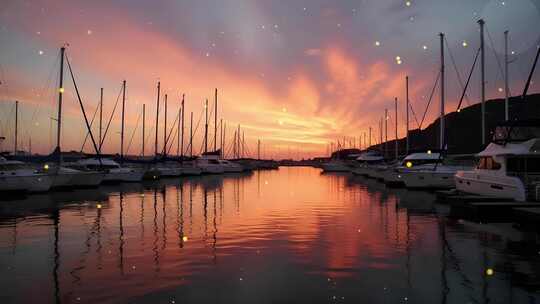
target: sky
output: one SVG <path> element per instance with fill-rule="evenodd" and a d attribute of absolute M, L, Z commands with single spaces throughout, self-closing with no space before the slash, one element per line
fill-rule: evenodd
<path fill-rule="evenodd" d="M 510 69 L 510 90 L 513 96 L 522 92 L 540 40 L 540 2 L 533 0 L 490 1 L 484 0 L 418 0 L 414 1 L 386 0 L 189 0 L 119 0 L 113 1 L 3 0 L 0 11 L 0 135 L 5 137 L 1 149 L 14 149 L 14 101 L 19 100 L 19 148 L 41 153 L 49 153 L 55 145 L 59 63 L 59 47 L 67 45 L 67 53 L 87 115 L 91 120 L 99 102 L 100 88 L 104 88 L 104 127 L 120 93 L 122 81 L 126 79 L 125 146 L 129 154 L 140 155 L 142 151 L 142 106 L 146 107 L 145 132 L 145 156 L 154 153 L 155 118 L 158 80 L 162 90 L 158 138 L 160 147 L 163 143 L 163 100 L 166 93 L 168 102 L 167 125 L 171 134 L 170 153 L 176 154 L 177 148 L 174 123 L 179 111 L 181 98 L 185 93 L 185 148 L 188 141 L 190 112 L 194 112 L 194 153 L 201 152 L 204 123 L 204 105 L 207 98 L 213 112 L 214 90 L 218 88 L 218 122 L 224 120 L 226 152 L 230 154 L 235 131 L 239 124 L 244 137 L 246 155 L 255 156 L 259 139 L 263 158 L 299 158 L 326 155 L 330 144 L 346 138 L 348 145 L 365 145 L 364 136 L 372 128 L 372 144 L 378 138 L 379 122 L 384 116 L 384 109 L 389 109 L 388 137 L 393 140 L 395 132 L 394 98 L 398 98 L 398 137 L 406 135 L 405 77 L 409 76 L 409 97 L 414 114 L 410 115 L 410 127 L 416 128 L 423 115 L 440 68 L 440 31 L 445 34 L 444 48 L 446 67 L 446 112 L 454 111 L 480 42 L 478 19 L 486 20 L 486 89 L 488 98 L 504 98 L 504 31 L 509 30 Z M 62 127 L 62 150 L 81 150 L 86 131 L 71 77 L 65 69 Z M 121 117 L 118 105 L 103 145 L 103 153 L 119 153 Z M 477 67 L 473 74 L 465 105 L 479 102 L 480 93 L 480 71 Z M 440 112 L 439 89 L 436 89 L 422 129 L 432 122 Z M 540 92 L 540 73 L 536 71 L 529 93 Z M 213 142 L 213 119 L 211 119 L 209 142 Z M 92 130 L 97 138 L 98 124 L 96 120 Z M 87 143 L 83 150 L 91 152 L 92 147 Z"/>

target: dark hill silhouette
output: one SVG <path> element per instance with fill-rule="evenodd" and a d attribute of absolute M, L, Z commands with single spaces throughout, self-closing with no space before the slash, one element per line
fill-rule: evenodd
<path fill-rule="evenodd" d="M 472 154 L 480 152 L 485 146 L 481 141 L 481 104 L 477 103 L 468 107 L 464 108 L 459 112 L 452 112 L 445 115 L 446 133 L 446 141 L 449 154 Z M 540 94 L 531 94 L 522 99 L 522 96 L 511 97 L 509 101 L 509 111 L 511 120 L 534 119 L 540 119 Z M 421 150 L 439 148 L 439 129 L 440 119 L 437 119 L 423 130 L 411 130 L 409 134 L 410 150 Z M 497 124 L 504 121 L 504 99 L 495 99 L 486 101 L 486 146 L 490 142 L 492 133 Z M 395 154 L 395 140 L 387 142 L 386 156 L 391 159 Z M 399 155 L 405 154 L 406 142 L 405 137 L 398 140 Z M 370 149 L 377 149 L 381 151 L 385 151 L 384 144 L 370 146 Z M 387 133 L 392 134 L 395 132 L 390 125 Z"/>

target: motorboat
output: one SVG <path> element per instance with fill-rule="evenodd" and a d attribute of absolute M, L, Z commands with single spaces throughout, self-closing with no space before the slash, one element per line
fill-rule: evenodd
<path fill-rule="evenodd" d="M 0 156 L 0 192 L 45 192 L 49 190 L 53 184 L 53 180 L 49 174 L 44 173 L 40 173 L 35 169 L 20 161 L 8 160 Z"/>
<path fill-rule="evenodd" d="M 237 163 L 230 161 L 222 159 L 219 159 L 218 161 L 222 166 L 225 173 L 239 173 L 244 171 L 244 167 L 241 165 Z"/>
<path fill-rule="evenodd" d="M 123 167 L 118 163 L 112 159 L 104 158 L 100 159 L 94 158 L 90 158 L 88 159 L 84 159 L 77 161 L 77 164 L 91 170 L 103 171 L 105 174 L 102 182 L 138 182 L 142 180 L 145 173 L 145 171 L 139 168 L 131 167 Z"/>
<path fill-rule="evenodd" d="M 403 173 L 413 169 L 429 168 L 436 164 L 442 163 L 441 153 L 437 151 L 427 150 L 409 153 L 400 163 L 392 167 L 390 167 L 384 172 L 384 176 L 383 178 L 386 185 L 393 186 L 406 186 L 402 178 Z"/>
<path fill-rule="evenodd" d="M 383 156 L 380 152 L 376 151 L 366 151 L 356 158 L 356 165 L 352 171 L 352 173 L 356 175 L 360 175 L 368 177 L 375 177 L 374 173 L 375 166 L 383 165 L 385 161 Z"/>
<path fill-rule="evenodd" d="M 540 120 L 529 120 L 527 121 L 512 121 L 501 124 L 495 129 L 493 141 L 482 151 L 476 155 L 479 160 L 475 169 L 458 171 L 455 175 L 456 190 L 467 193 L 508 199 L 518 201 L 539 200 L 540 188 Z"/>
<path fill-rule="evenodd" d="M 93 170 L 88 169 L 82 166 L 79 166 L 75 163 L 63 163 L 60 167 L 46 163 L 40 171 L 49 174 L 53 180 L 52 188 L 64 188 L 95 187 L 99 186 L 105 177 L 105 173 L 101 171 Z"/>
<path fill-rule="evenodd" d="M 321 164 L 321 169 L 322 167 L 323 172 L 348 172 L 352 169 L 351 168 L 345 160 L 337 159 L 333 159 L 325 163 Z"/>
<path fill-rule="evenodd" d="M 200 157 L 195 160 L 196 166 L 200 168 L 202 174 L 223 174 L 225 171 L 224 166 L 220 162 L 220 151 L 215 151 L 213 152 L 209 152 L 203 153 Z"/>
<path fill-rule="evenodd" d="M 426 157 L 426 155 L 418 155 L 416 164 L 411 160 L 405 161 L 405 167 L 399 169 L 397 178 L 403 181 L 403 182 L 407 188 L 416 189 L 450 189 L 455 188 L 454 176 L 457 171 L 472 168 L 469 166 L 455 161 L 453 163 L 439 152 L 435 153 L 429 151 L 426 153 L 432 157 Z"/>

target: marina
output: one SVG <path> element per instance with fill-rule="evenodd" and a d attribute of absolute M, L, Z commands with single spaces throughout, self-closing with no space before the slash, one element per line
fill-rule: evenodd
<path fill-rule="evenodd" d="M 0 303 L 540 303 L 540 31 L 540 2 L 531 0 L 436 1 L 383 0 L 377 1 L 320 0 L 276 1 L 96 1 L 7 0 L 0 10 L 0 287 Z"/>

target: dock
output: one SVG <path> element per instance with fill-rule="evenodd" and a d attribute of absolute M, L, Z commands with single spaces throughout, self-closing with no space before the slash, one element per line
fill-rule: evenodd
<path fill-rule="evenodd" d="M 520 224 L 525 224 L 532 227 L 540 227 L 540 202 L 524 202 L 512 201 L 507 198 L 493 197 L 465 194 L 452 189 L 448 191 L 440 191 L 436 192 L 437 202 L 451 206 L 451 210 L 450 215 L 456 217 L 465 218 L 485 222 L 514 222 Z"/>

